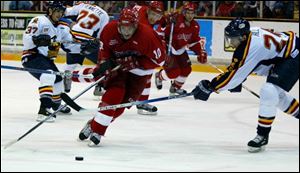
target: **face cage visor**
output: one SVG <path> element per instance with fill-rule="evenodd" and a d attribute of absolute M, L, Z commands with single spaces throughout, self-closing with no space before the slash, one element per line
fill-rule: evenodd
<path fill-rule="evenodd" d="M 121 34 L 123 38 L 127 40 L 131 38 L 135 32 L 137 28 L 137 25 L 135 24 L 129 24 L 125 25 L 123 24 L 119 24 L 119 25 L 118 29 L 120 34 Z"/>
<path fill-rule="evenodd" d="M 242 37 L 240 36 L 229 36 L 225 34 L 225 41 L 226 45 L 227 45 L 231 47 L 235 48 L 241 43 L 242 39 Z"/>

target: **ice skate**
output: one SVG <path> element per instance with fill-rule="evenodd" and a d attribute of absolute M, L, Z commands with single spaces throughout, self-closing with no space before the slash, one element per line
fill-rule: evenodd
<path fill-rule="evenodd" d="M 170 94 L 170 96 L 179 95 L 185 94 L 188 92 L 186 90 L 182 89 L 178 89 L 174 86 L 172 84 L 169 90 Z"/>
<path fill-rule="evenodd" d="M 69 107 L 65 106 L 65 107 L 61 109 L 60 108 L 64 105 L 60 105 L 58 106 L 54 106 L 52 109 L 55 111 L 59 109 L 61 110 L 59 110 L 57 114 L 60 115 L 71 115 L 72 113 L 71 114 L 71 109 Z"/>
<path fill-rule="evenodd" d="M 102 86 L 98 84 L 99 85 L 96 85 L 93 93 L 94 97 L 95 95 L 94 100 L 98 100 L 96 101 L 100 100 L 100 97 L 103 96 L 104 92 L 105 94 L 105 91 Z"/>
<path fill-rule="evenodd" d="M 159 73 L 161 72 L 157 72 L 156 74 L 155 72 L 155 83 L 158 90 L 162 89 L 162 80 L 159 79 Z"/>
<path fill-rule="evenodd" d="M 69 93 L 71 89 L 72 79 L 72 72 L 68 70 L 65 70 L 65 73 L 63 81 L 64 85 L 65 92 L 68 93 Z"/>
<path fill-rule="evenodd" d="M 262 151 L 266 150 L 265 149 L 265 147 L 268 143 L 268 136 L 263 136 L 257 135 L 254 139 L 248 142 L 248 152 L 252 153 L 256 153 Z"/>
<path fill-rule="evenodd" d="M 81 131 L 80 130 L 79 136 L 79 140 L 82 141 L 88 139 L 92 133 L 91 126 L 90 124 L 92 120 L 89 120 Z"/>
<path fill-rule="evenodd" d="M 36 120 L 36 121 L 40 122 L 46 119 L 47 117 L 48 119 L 44 122 L 54 122 L 56 118 L 56 115 L 54 115 L 49 118 L 48 117 L 53 113 L 49 110 L 51 109 L 40 107 L 38 114 L 38 116 Z"/>
<path fill-rule="evenodd" d="M 92 133 L 90 137 L 90 143 L 87 145 L 90 147 L 95 147 L 100 146 L 97 144 L 99 144 L 101 139 L 101 135 L 100 135 L 96 133 Z"/>
<path fill-rule="evenodd" d="M 158 111 L 157 107 L 149 104 L 141 104 L 136 106 L 137 108 L 137 113 L 141 115 L 157 115 L 157 109 Z"/>

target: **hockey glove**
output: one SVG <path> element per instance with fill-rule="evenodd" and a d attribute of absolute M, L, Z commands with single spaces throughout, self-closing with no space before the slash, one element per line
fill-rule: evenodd
<path fill-rule="evenodd" d="M 135 57 L 131 56 L 127 56 L 129 57 L 124 57 L 116 59 L 116 63 L 121 65 L 121 68 L 120 69 L 125 72 L 125 71 L 129 71 L 138 67 L 139 67 L 139 64 Z"/>
<path fill-rule="evenodd" d="M 197 57 L 198 62 L 204 64 L 207 62 L 207 54 L 205 50 L 201 50 L 199 55 Z"/>
<path fill-rule="evenodd" d="M 210 88 L 210 81 L 206 80 L 203 80 L 199 82 L 199 83 L 192 91 L 193 94 L 195 99 L 199 99 L 205 101 L 207 101 L 210 95 L 213 91 L 214 90 Z"/>
<path fill-rule="evenodd" d="M 35 35 L 33 35 L 32 38 L 33 43 L 38 47 L 43 46 L 49 46 L 51 43 L 51 39 L 50 35 L 42 34 L 37 36 Z"/>
<path fill-rule="evenodd" d="M 100 45 L 100 43 L 98 39 L 94 39 L 92 40 L 88 40 L 82 41 L 81 48 L 80 46 L 81 50 L 81 55 L 89 55 L 98 51 L 99 51 Z"/>
<path fill-rule="evenodd" d="M 167 24 L 168 25 L 172 23 L 176 24 L 177 19 L 179 15 L 179 13 L 175 11 L 171 11 L 173 12 L 169 12 L 165 17 L 165 20 Z"/>
<path fill-rule="evenodd" d="M 106 61 L 102 63 L 97 65 L 97 66 L 94 70 L 92 74 L 94 77 L 95 78 L 100 77 L 108 73 L 109 73 L 110 70 L 117 66 L 113 61 L 109 59 L 109 60 Z"/>
<path fill-rule="evenodd" d="M 235 93 L 240 93 L 242 90 L 242 84 L 241 84 L 236 87 L 232 89 L 229 89 L 230 92 Z"/>
<path fill-rule="evenodd" d="M 174 58 L 168 55 L 166 55 L 165 62 L 163 66 L 164 70 L 165 69 L 172 67 L 174 63 Z"/>
<path fill-rule="evenodd" d="M 48 47 L 48 57 L 52 60 L 54 60 L 58 55 L 58 54 L 60 47 L 61 44 L 58 42 L 52 42 Z"/>

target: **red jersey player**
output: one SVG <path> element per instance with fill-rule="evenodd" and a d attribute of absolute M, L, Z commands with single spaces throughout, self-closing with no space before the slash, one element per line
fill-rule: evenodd
<path fill-rule="evenodd" d="M 159 23 L 158 22 L 162 19 L 164 12 L 164 6 L 162 1 L 150 1 L 149 6 L 145 6 L 135 5 L 132 9 L 137 10 L 138 14 L 139 22 L 148 26 L 152 28 L 153 30 L 154 25 Z M 141 104 L 136 106 L 138 110 L 138 114 L 145 115 L 156 115 L 157 113 L 157 107 L 149 104 Z M 147 84 L 142 93 L 139 99 L 139 101 L 143 101 L 148 99 L 150 94 L 151 82 L 152 75 L 151 73 L 148 77 Z"/>
<path fill-rule="evenodd" d="M 162 88 L 162 81 L 167 80 L 174 79 L 170 88 L 170 94 L 182 94 L 187 92 L 181 88 L 184 83 L 191 72 L 191 62 L 188 55 L 186 50 L 189 49 L 193 51 L 197 54 L 197 58 L 200 63 L 207 63 L 207 55 L 204 49 L 201 47 L 199 33 L 200 27 L 194 19 L 196 7 L 195 3 L 189 2 L 183 6 L 182 14 L 179 14 L 176 19 L 176 23 L 174 26 L 173 36 L 172 43 L 172 48 L 170 61 L 164 65 L 164 70 L 161 70 L 155 74 L 156 84 L 157 88 L 160 89 Z M 160 27 L 157 29 L 164 33 L 166 37 L 169 37 L 171 28 L 169 25 L 165 28 Z"/>
<path fill-rule="evenodd" d="M 121 68 L 105 82 L 105 88 L 106 90 L 98 107 L 135 101 L 139 98 L 148 80 L 148 76 L 153 73 L 155 68 L 163 65 L 166 54 L 166 50 L 156 32 L 149 27 L 138 22 L 136 11 L 131 9 L 123 9 L 120 15 L 120 19 L 117 21 L 112 21 L 105 26 L 101 34 L 100 39 L 103 43 L 98 61 L 100 64 L 94 69 L 92 74 L 96 77 L 103 75 L 103 71 L 109 71 L 108 64 L 116 63 L 121 65 Z M 81 131 L 79 135 L 80 140 L 90 139 L 90 146 L 98 145 L 100 142 L 101 136 L 104 136 L 107 129 L 111 122 L 124 113 L 125 108 L 118 108 L 120 109 L 101 111 L 97 112 L 93 119 L 89 120 L 85 127 Z M 88 70 L 86 68 L 83 72 Z"/>

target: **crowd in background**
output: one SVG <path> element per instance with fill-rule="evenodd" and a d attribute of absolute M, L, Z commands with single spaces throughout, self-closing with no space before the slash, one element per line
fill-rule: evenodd
<path fill-rule="evenodd" d="M 245 17 L 259 17 L 259 10 L 263 9 L 263 18 L 293 19 L 299 19 L 299 1 L 263 1 L 263 7 L 264 8 L 260 8 L 260 1 L 215 1 L 216 5 L 215 14 L 213 14 L 213 1 L 193 1 L 198 4 L 197 16 L 207 16 L 230 17 L 238 17 L 236 16 Z M 46 11 L 48 3 L 47 1 L 1 1 L 6 4 L 2 4 L 1 3 L 1 11 L 21 10 L 30 11 Z M 132 6 L 136 4 L 145 5 L 151 1 L 91 1 L 102 8 L 110 14 L 119 13 L 124 6 Z M 179 1 L 177 6 L 179 10 L 186 1 Z M 165 9 L 167 9 L 168 1 L 164 1 Z M 3 10 L 2 5 L 5 6 Z"/>

